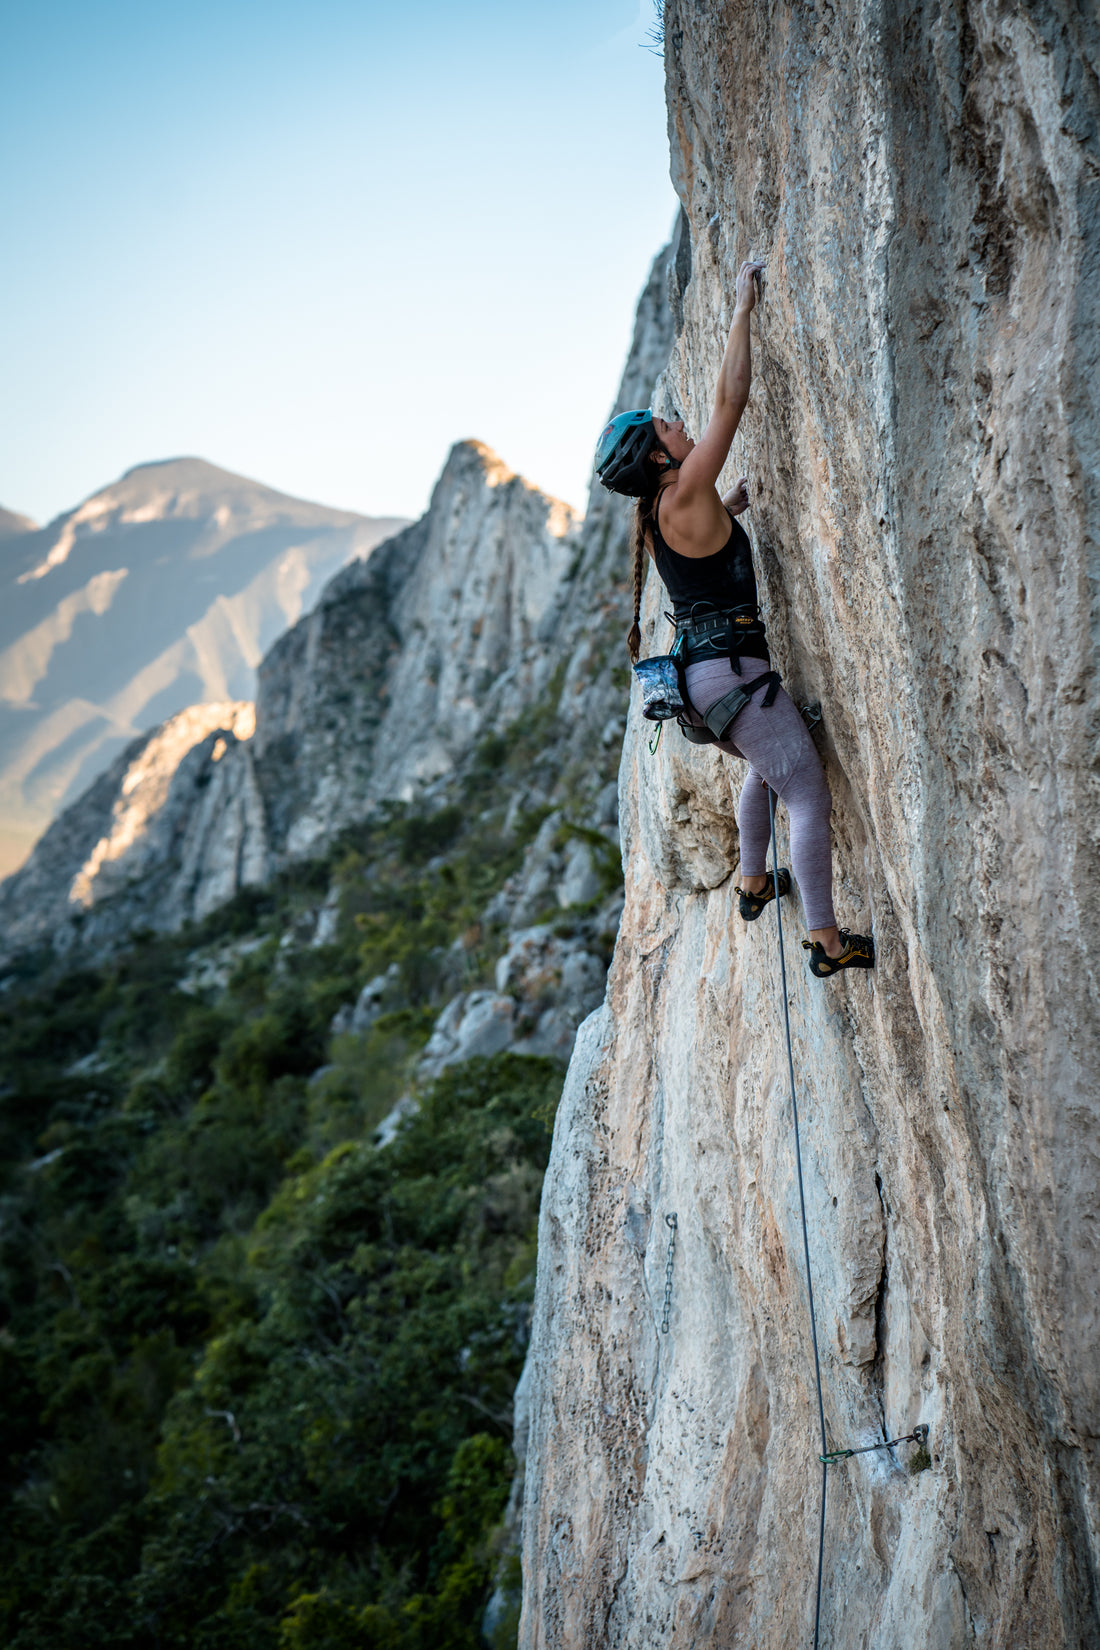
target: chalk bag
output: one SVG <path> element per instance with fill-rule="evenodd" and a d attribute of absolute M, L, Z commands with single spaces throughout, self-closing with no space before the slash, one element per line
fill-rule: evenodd
<path fill-rule="evenodd" d="M 651 721 L 660 722 L 673 718 L 685 711 L 676 659 L 669 654 L 641 661 L 632 667 L 642 689 L 642 715 Z"/>

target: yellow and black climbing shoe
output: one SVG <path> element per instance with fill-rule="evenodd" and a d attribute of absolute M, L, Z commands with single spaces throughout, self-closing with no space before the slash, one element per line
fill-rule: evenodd
<path fill-rule="evenodd" d="M 739 911 L 742 918 L 747 922 L 755 921 L 775 896 L 773 873 L 768 870 L 766 884 L 764 890 L 754 893 L 738 887 Z M 791 886 L 790 871 L 786 868 L 779 868 L 779 897 L 789 894 Z"/>
<path fill-rule="evenodd" d="M 810 952 L 809 965 L 811 972 L 818 977 L 825 977 L 847 968 L 873 969 L 875 965 L 875 951 L 873 937 L 855 934 L 840 928 L 839 933 L 843 948 L 838 956 L 830 958 L 821 942 L 802 941 L 803 948 Z"/>

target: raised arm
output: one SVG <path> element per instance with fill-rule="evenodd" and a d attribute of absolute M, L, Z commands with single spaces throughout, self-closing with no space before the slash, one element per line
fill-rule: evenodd
<path fill-rule="evenodd" d="M 734 314 L 718 378 L 714 409 L 705 431 L 681 466 L 678 476 L 679 509 L 690 508 L 690 501 L 701 493 L 713 490 L 727 458 L 749 395 L 751 376 L 750 316 L 756 301 L 755 276 L 764 269 L 763 263 L 745 261 L 737 276 Z"/>

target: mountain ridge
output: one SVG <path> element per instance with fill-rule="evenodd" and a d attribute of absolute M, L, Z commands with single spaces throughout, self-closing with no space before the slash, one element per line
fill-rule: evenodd
<path fill-rule="evenodd" d="M 255 667 L 277 633 L 300 617 L 338 566 L 363 556 L 406 524 L 401 517 L 368 517 L 303 500 L 193 456 L 140 463 L 43 527 L 16 525 L 0 539 L 0 864 L 0 873 L 13 871 L 48 824 L 130 741 L 189 705 L 251 698 Z"/>

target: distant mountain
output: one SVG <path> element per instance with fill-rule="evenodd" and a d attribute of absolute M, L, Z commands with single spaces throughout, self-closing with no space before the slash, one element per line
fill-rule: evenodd
<path fill-rule="evenodd" d="M 135 737 L 190 705 L 252 698 L 258 661 L 276 637 L 312 605 L 329 576 L 407 524 L 402 518 L 371 518 L 298 500 L 194 457 L 141 465 L 42 529 L 12 511 L 0 510 L 0 878 L 15 869 L 58 811 L 86 788 Z"/>
<path fill-rule="evenodd" d="M 38 526 L 32 519 L 16 512 L 0 507 L 0 540 L 19 535 L 38 532 Z"/>

